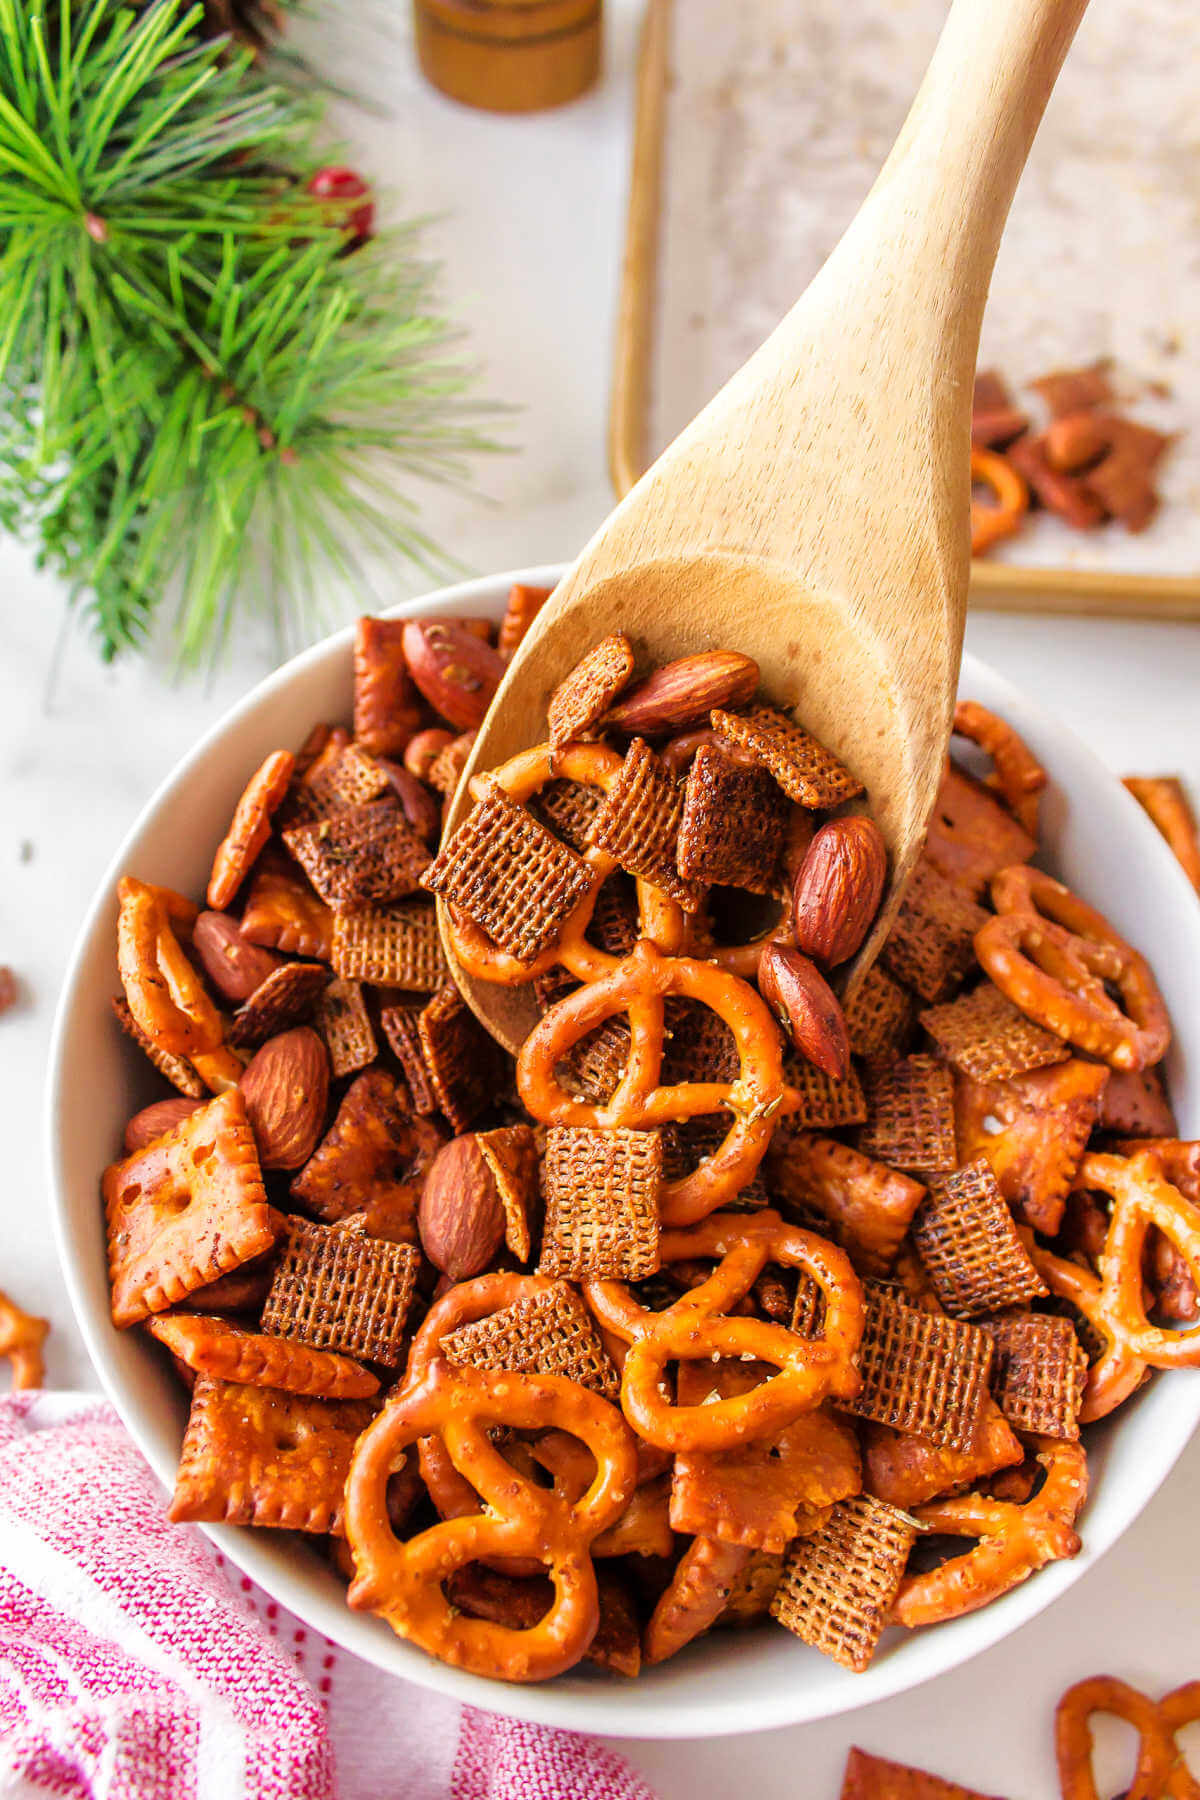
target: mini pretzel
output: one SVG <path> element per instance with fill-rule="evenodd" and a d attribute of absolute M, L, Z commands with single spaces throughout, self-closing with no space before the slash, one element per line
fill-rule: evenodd
<path fill-rule="evenodd" d="M 995 504 L 984 505 L 973 498 L 971 504 L 971 551 L 977 557 L 997 542 L 1017 531 L 1029 505 L 1028 487 L 1023 477 L 1004 456 L 976 445 L 972 445 L 970 470 L 972 483 L 987 486 L 995 496 Z"/>
<path fill-rule="evenodd" d="M 1091 1423 L 1111 1413 L 1137 1390 L 1147 1376 L 1148 1364 L 1132 1352 L 1105 1319 L 1101 1280 L 1086 1268 L 1033 1244 L 1029 1253 L 1040 1275 L 1055 1296 L 1068 1302 L 1094 1330 L 1103 1347 L 1097 1360 L 1089 1368 L 1078 1418 L 1081 1424 Z"/>
<path fill-rule="evenodd" d="M 233 901 L 242 883 L 270 836 L 272 814 L 287 794 L 295 766 L 295 757 L 291 752 L 280 750 L 270 754 L 255 773 L 238 801 L 228 832 L 216 851 L 207 891 L 208 905 L 221 912 Z"/>
<path fill-rule="evenodd" d="M 1093 1772 L 1091 1716 L 1101 1712 L 1120 1718 L 1135 1729 L 1139 1738 L 1136 1770 L 1125 1800 L 1198 1800 L 1200 1785 L 1190 1772 L 1176 1736 L 1181 1729 L 1200 1718 L 1200 1682 L 1194 1680 L 1174 1690 L 1157 1703 L 1114 1676 L 1097 1675 L 1074 1685 L 1059 1699 L 1055 1720 L 1056 1750 L 1062 1800 L 1099 1800 Z"/>
<path fill-rule="evenodd" d="M 618 868 L 615 859 L 593 846 L 582 851 L 582 859 L 596 874 L 591 890 L 564 922 L 555 941 L 531 962 L 524 962 L 500 949 L 458 908 L 449 904 L 443 908 L 452 950 L 466 973 L 478 979 L 505 985 L 526 984 L 560 965 L 581 981 L 594 981 L 612 969 L 618 960 L 587 941 L 586 936 L 601 883 Z M 515 801 L 526 803 L 553 781 L 565 779 L 609 793 L 623 767 L 620 755 L 601 744 L 570 744 L 555 752 L 546 743 L 520 754 L 482 779 L 496 784 Z M 683 911 L 657 889 L 639 877 L 637 887 L 641 932 L 672 953 L 683 940 Z M 477 799 L 485 790 L 475 780 L 471 788 Z"/>
<path fill-rule="evenodd" d="M 562 1377 L 508 1376 L 502 1381 L 436 1358 L 397 1393 L 358 1440 L 346 1489 L 346 1534 L 357 1572 L 348 1596 L 351 1607 L 381 1612 L 396 1632 L 445 1662 L 491 1677 L 527 1682 L 550 1678 L 579 1661 L 595 1633 L 599 1618 L 597 1583 L 589 1545 L 620 1515 L 636 1486 L 637 1464 L 634 1440 L 617 1409 Z M 397 1540 L 387 1513 L 387 1485 L 399 1457 L 417 1438 L 440 1435 L 456 1470 L 472 1483 L 486 1510 L 472 1516 L 442 1521 L 404 1542 Z M 458 1568 L 499 1555 L 535 1558 L 543 1564 L 555 1590 L 548 1610 L 538 1623 L 523 1629 L 462 1616 L 447 1599 L 442 1585 Z M 596 1473 L 584 1496 L 573 1503 L 523 1477 L 490 1441 L 489 1426 L 542 1430 L 554 1425 L 581 1439 L 595 1457 Z"/>
<path fill-rule="evenodd" d="M 42 1387 L 45 1373 L 41 1347 L 49 1331 L 48 1321 L 27 1314 L 5 1295 L 0 1292 L 0 1356 L 8 1358 L 11 1367 L 13 1391 Z"/>
<path fill-rule="evenodd" d="M 845 1255 L 822 1238 L 784 1222 L 776 1212 L 715 1215 L 688 1230 L 668 1232 L 659 1239 L 663 1263 L 718 1258 L 714 1272 L 662 1313 L 641 1308 L 626 1284 L 605 1281 L 585 1282 L 584 1295 L 603 1327 L 628 1344 L 622 1375 L 621 1402 L 625 1416 L 644 1440 L 670 1451 L 719 1451 L 781 1428 L 831 1395 L 851 1398 L 860 1383 L 854 1360 L 864 1326 L 861 1288 Z M 826 1299 L 821 1338 L 802 1338 L 776 1322 L 730 1315 L 770 1261 L 801 1269 L 814 1278 Z M 671 1361 L 707 1358 L 753 1358 L 773 1365 L 780 1372 L 747 1393 L 697 1405 L 678 1406 L 663 1396 L 662 1377 Z"/>
<path fill-rule="evenodd" d="M 139 1027 L 156 1045 L 176 1056 L 186 1057 L 214 1093 L 236 1084 L 244 1070 L 241 1061 L 226 1045 L 224 1020 L 205 990 L 201 977 L 184 953 L 173 930 L 169 905 L 163 891 L 127 876 L 119 881 L 118 966 L 129 1007 Z"/>
<path fill-rule="evenodd" d="M 1033 1436 L 1029 1441 L 1047 1476 L 1040 1490 L 1023 1504 L 995 1499 L 981 1493 L 969 1493 L 916 1508 L 914 1515 L 925 1529 L 953 1537 L 976 1538 L 973 1548 L 930 1571 L 904 1577 L 893 1610 L 893 1622 L 909 1627 L 929 1625 L 974 1611 L 1002 1595 L 1050 1561 L 1075 1556 L 1082 1544 L 1073 1527 L 1088 1492 L 1087 1456 L 1079 1443 Z"/>
<path fill-rule="evenodd" d="M 996 789 L 1020 824 L 1036 838 L 1038 823 L 1039 797 L 1049 782 L 1047 772 L 1011 726 L 976 701 L 958 701 L 953 720 L 953 732 L 973 742 L 991 758 L 994 771 L 985 784 Z"/>
<path fill-rule="evenodd" d="M 568 995 L 550 1009 L 526 1039 L 517 1061 L 518 1090 L 525 1108 L 541 1123 L 609 1129 L 620 1127 L 647 1129 L 727 1109 L 734 1117 L 722 1145 L 689 1174 L 664 1185 L 659 1211 L 663 1224 L 679 1226 L 695 1222 L 738 1193 L 752 1178 L 768 1145 L 785 1096 L 779 1032 L 764 1002 L 747 984 L 724 971 L 691 959 L 664 956 L 645 938 L 627 959 Z M 729 1026 L 737 1046 L 740 1072 L 735 1083 L 689 1082 L 660 1086 L 664 1036 L 664 997 L 674 994 L 702 1002 Z M 624 1073 L 606 1104 L 596 1105 L 573 1098 L 556 1078 L 556 1067 L 585 1034 L 621 1012 L 628 1015 L 632 1042 Z"/>
<path fill-rule="evenodd" d="M 997 912 L 974 936 L 978 960 L 998 988 L 1029 1017 L 1084 1050 L 1119 1069 L 1138 1070 L 1159 1061 L 1171 1040 L 1166 1006 L 1147 962 L 1117 934 L 1105 917 L 1051 877 L 1027 866 L 1017 865 L 1000 872 L 991 885 Z M 1117 987 L 1122 1005 L 1111 999 L 1107 984 Z"/>

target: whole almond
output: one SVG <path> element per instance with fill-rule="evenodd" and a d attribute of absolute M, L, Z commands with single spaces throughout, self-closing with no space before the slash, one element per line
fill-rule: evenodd
<path fill-rule="evenodd" d="M 850 1053 L 848 1035 L 841 1006 L 814 963 L 800 952 L 776 943 L 768 943 L 759 959 L 758 984 L 763 998 L 780 1019 L 795 1048 L 833 1080 L 843 1080 L 848 1073 Z"/>
<path fill-rule="evenodd" d="M 887 853 L 882 834 L 872 820 L 862 815 L 829 821 L 817 831 L 797 873 L 793 889 L 793 922 L 796 948 L 828 967 L 840 964 L 855 954 L 865 939 L 879 906 L 887 876 Z"/>
<path fill-rule="evenodd" d="M 425 621 L 409 621 L 404 628 L 403 649 L 413 680 L 431 707 L 461 733 L 479 727 L 504 673 L 504 665 L 496 649 L 454 621 Z"/>
<path fill-rule="evenodd" d="M 299 1027 L 273 1037 L 263 1044 L 246 1068 L 239 1084 L 258 1148 L 260 1162 L 264 1168 L 298 1169 L 308 1160 L 321 1135 L 326 1116 L 329 1082 L 329 1064 L 325 1044 L 313 1029 Z"/>
<path fill-rule="evenodd" d="M 712 709 L 742 706 L 752 698 L 759 684 L 759 665 L 740 653 L 712 649 L 664 665 L 635 687 L 606 715 L 605 723 L 631 736 L 680 731 L 707 719 Z"/>
<path fill-rule="evenodd" d="M 205 1102 L 180 1096 L 158 1101 L 142 1109 L 127 1122 L 124 1133 L 124 1148 L 128 1154 L 132 1154 L 173 1129 Z"/>
<path fill-rule="evenodd" d="M 404 767 L 412 775 L 422 781 L 428 781 L 429 772 L 441 751 L 452 741 L 454 734 L 444 728 L 430 727 L 419 732 L 411 739 L 404 752 Z"/>
<path fill-rule="evenodd" d="M 416 834 L 427 843 L 433 840 L 440 828 L 441 810 L 438 799 L 428 787 L 405 767 L 387 759 L 379 758 L 379 766 L 399 800 L 407 822 Z"/>
<path fill-rule="evenodd" d="M 439 1152 L 428 1173 L 419 1206 L 418 1228 L 422 1246 L 429 1261 L 454 1283 L 484 1271 L 495 1256 L 504 1238 L 505 1214 L 495 1178 L 478 1144 L 476 1133 L 456 1137 Z"/>
<path fill-rule="evenodd" d="M 281 966 L 282 959 L 269 950 L 252 943 L 242 935 L 239 922 L 227 913 L 204 911 L 198 915 L 193 933 L 193 946 L 207 976 L 225 999 L 239 1004 L 249 998 L 274 970 Z"/>

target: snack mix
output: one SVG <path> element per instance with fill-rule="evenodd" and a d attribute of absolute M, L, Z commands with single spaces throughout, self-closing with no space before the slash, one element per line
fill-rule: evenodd
<path fill-rule="evenodd" d="M 887 892 L 888 854 L 856 773 L 811 736 L 736 650 L 709 650 L 652 670 L 620 632 L 593 648 L 549 697 L 547 741 L 461 783 L 475 731 L 544 594 L 520 587 L 498 632 L 479 619 L 362 620 L 354 652 L 353 733 L 335 722 L 245 771 L 203 905 L 131 874 L 119 883 L 117 1020 L 146 1073 L 145 1097 L 103 1182 L 114 1326 L 147 1331 L 192 1395 L 170 1517 L 301 1531 L 348 1581 L 348 1599 L 433 1656 L 487 1677 L 538 1682 L 586 1661 L 626 1678 L 713 1630 L 781 1627 L 855 1672 L 868 1667 L 883 1637 L 967 1614 L 1080 1548 L 1089 1476 L 1086 1427 L 1128 1401 L 1155 1370 L 1200 1365 L 1200 1246 L 1200 1144 L 1180 1141 L 1160 1070 L 1171 1029 L 1151 967 L 1094 906 L 1033 866 L 1045 772 L 1006 723 L 966 700 L 922 858 L 865 979 L 855 965 Z M 500 985 L 530 1023 L 514 1060 L 486 1033 L 454 983 Z M 856 1751 L 844 1794 L 955 1794 L 960 1787 L 880 1785 Z"/>

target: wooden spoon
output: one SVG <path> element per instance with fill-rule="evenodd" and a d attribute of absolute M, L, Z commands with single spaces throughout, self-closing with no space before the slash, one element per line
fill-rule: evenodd
<path fill-rule="evenodd" d="M 960 659 L 969 572 L 969 416 L 982 315 L 1002 230 L 1027 153 L 1087 0 L 954 0 L 932 61 L 898 140 L 858 215 L 798 303 L 757 352 L 669 447 L 608 518 L 554 591 L 513 660 L 478 735 L 467 774 L 493 767 L 546 736 L 546 704 L 555 686 L 591 644 L 620 628 L 656 663 L 712 646 L 738 650 L 758 660 L 765 695 L 788 709 L 866 783 L 868 806 L 889 844 L 891 883 L 877 926 L 850 974 L 854 981 L 872 960 L 921 847 L 947 749 Z M 514 1050 L 536 1017 L 529 992 L 466 978 L 451 954 L 451 967 L 468 1002 L 494 1036 Z M 452 830 L 471 804 L 465 779 L 447 823 Z"/>

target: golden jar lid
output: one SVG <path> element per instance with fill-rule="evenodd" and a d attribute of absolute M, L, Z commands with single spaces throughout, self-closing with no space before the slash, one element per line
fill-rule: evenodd
<path fill-rule="evenodd" d="M 446 95 L 465 104 L 498 112 L 526 112 L 561 105 L 586 91 L 596 80 L 600 66 L 602 0 L 425 0 L 414 0 L 415 37 L 419 62 L 425 76 Z"/>

